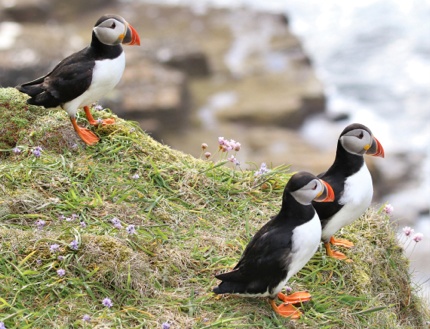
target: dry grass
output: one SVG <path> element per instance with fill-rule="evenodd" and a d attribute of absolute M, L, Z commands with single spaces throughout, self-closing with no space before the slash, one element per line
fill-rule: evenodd
<path fill-rule="evenodd" d="M 41 110 L 24 104 L 25 98 L 13 89 L 0 89 L 0 112 L 13 108 L 13 116 L 29 115 L 29 121 L 13 134 L 8 134 L 8 129 L 17 130 L 4 116 L 0 124 L 9 136 L 7 142 L 0 155 L 0 190 L 4 196 L 0 200 L 0 320 L 9 328 L 161 328 L 162 322 L 169 322 L 173 328 L 420 328 L 430 317 L 411 285 L 407 261 L 396 242 L 393 228 L 385 215 L 373 210 L 341 233 L 357 244 L 348 254 L 355 262 L 346 263 L 327 258 L 320 250 L 290 283 L 294 290 L 303 289 L 311 291 L 314 300 L 302 307 L 305 315 L 300 321 L 293 322 L 275 315 L 266 300 L 214 296 L 210 289 L 217 283 L 213 274 L 233 267 L 251 236 L 279 208 L 282 190 L 290 175 L 285 167 L 276 168 L 256 183 L 253 172 L 229 168 L 228 164 L 218 165 L 180 153 L 156 142 L 132 123 L 118 119 L 115 125 L 94 129 L 102 141 L 95 147 L 85 147 L 75 139 L 65 112 L 58 110 Z M 107 297 L 114 303 L 112 308 L 105 308 L 100 301 Z M 95 118 L 113 116 L 109 111 L 94 112 Z M 34 157 L 32 148 L 43 146 L 41 158 Z M 130 225 L 136 225 L 136 234 L 128 234 L 125 228 Z M 119 218 L 122 228 L 116 229 L 110 220 Z M 10 149 L 18 145 L 23 152 L 15 155 Z M 45 220 L 44 229 L 37 229 L 37 220 Z M 82 321 L 84 313 L 92 317 L 90 324 Z M 66 270 L 64 278 L 56 275 L 59 268 Z M 56 252 L 49 251 L 53 243 L 60 246 Z M 72 220 L 58 219 L 62 215 L 71 219 L 73 214 L 79 216 Z M 75 240 L 79 249 L 73 250 L 69 244 Z"/>

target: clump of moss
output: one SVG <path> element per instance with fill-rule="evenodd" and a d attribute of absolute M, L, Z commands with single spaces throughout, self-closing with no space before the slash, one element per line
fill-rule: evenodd
<path fill-rule="evenodd" d="M 25 101 L 29 97 L 12 88 L 5 88 L 0 94 L 0 149 L 6 150 L 14 148 L 17 144 L 18 140 L 27 134 L 29 128 L 34 120 L 41 116 L 43 116 L 45 111 L 43 108 L 26 104 Z M 8 154 L 1 151 L 0 157 L 4 157 Z"/>

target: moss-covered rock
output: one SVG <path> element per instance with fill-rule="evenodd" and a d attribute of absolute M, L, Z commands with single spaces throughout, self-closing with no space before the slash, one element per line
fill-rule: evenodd
<path fill-rule="evenodd" d="M 319 250 L 311 261 L 288 283 L 294 290 L 305 289 L 312 293 L 313 300 L 300 308 L 305 314 L 300 321 L 293 322 L 275 315 L 265 300 L 214 296 L 210 288 L 216 284 L 214 273 L 233 267 L 250 238 L 279 208 L 283 189 L 291 174 L 284 167 L 274 168 L 262 177 L 254 177 L 254 172 L 231 169 L 223 154 L 218 162 L 204 161 L 173 150 L 153 140 L 134 123 L 118 119 L 114 125 L 92 129 L 102 138 L 96 146 L 88 147 L 76 138 L 66 113 L 61 110 L 47 110 L 27 105 L 23 96 L 13 89 L 0 89 L 0 107 L 9 113 L 9 120 L 2 114 L 1 130 L 10 136 L 0 154 L 0 319 L 9 328 L 83 328 L 88 326 L 102 328 L 160 328 L 164 321 L 181 328 L 422 328 L 430 316 L 412 288 L 407 261 L 396 242 L 395 233 L 387 216 L 372 210 L 340 233 L 355 243 L 355 247 L 347 252 L 353 263 L 341 262 L 328 258 Z M 27 122 L 18 128 L 12 118 L 26 118 Z M 93 113 L 97 117 L 113 116 L 109 110 Z M 101 304 L 104 298 L 110 298 L 114 307 L 108 308 Z M 31 150 L 36 146 L 43 146 L 39 158 Z M 81 319 L 85 313 L 92 316 L 89 325 Z M 11 152 L 16 145 L 21 149 L 20 153 Z"/>

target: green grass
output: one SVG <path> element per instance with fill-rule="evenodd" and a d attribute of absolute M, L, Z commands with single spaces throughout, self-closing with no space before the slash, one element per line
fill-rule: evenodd
<path fill-rule="evenodd" d="M 395 239 L 394 229 L 385 215 L 373 209 L 350 227 L 343 230 L 342 235 L 355 243 L 357 247 L 345 253 L 354 261 L 349 263 L 328 259 L 320 249 L 309 263 L 288 284 L 295 290 L 307 289 L 312 293 L 313 300 L 301 308 L 305 315 L 299 321 L 293 322 L 275 315 L 266 300 L 215 296 L 210 289 L 217 284 L 214 274 L 234 266 L 250 238 L 279 208 L 283 188 L 291 174 L 286 166 L 276 168 L 257 181 L 253 172 L 230 168 L 230 163 L 203 161 L 173 150 L 154 141 L 134 123 L 118 119 L 115 125 L 93 129 L 101 138 L 101 143 L 87 148 L 76 138 L 65 112 L 61 110 L 47 110 L 25 105 L 25 98 L 13 89 L 0 89 L 0 146 L 0 290 L 0 320 L 9 328 L 160 328 L 164 321 L 177 328 L 420 328 L 430 317 L 411 286 L 408 263 Z M 108 110 L 93 113 L 96 118 L 113 116 Z M 43 147 L 41 158 L 35 157 L 31 151 L 37 146 Z M 107 297 L 113 301 L 113 308 L 103 307 L 102 300 Z M 137 233 L 130 236 L 124 228 L 135 224 Z M 121 221 L 122 229 L 115 228 L 111 221 L 115 217 Z M 37 220 L 45 220 L 44 229 L 37 229 Z M 81 321 L 84 314 L 91 315 L 91 323 Z M 70 242 L 78 241 L 78 250 L 70 249 Z M 52 244 L 59 244 L 58 252 L 49 251 Z M 23 151 L 19 155 L 11 151 L 16 145 Z M 57 269 L 65 269 L 65 277 L 57 276 Z M 59 217 L 71 218 L 74 213 L 78 218 L 66 220 Z"/>

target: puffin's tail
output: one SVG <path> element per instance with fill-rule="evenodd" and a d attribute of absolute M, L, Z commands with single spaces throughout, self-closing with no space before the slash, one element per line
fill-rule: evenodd
<path fill-rule="evenodd" d="M 44 90 L 41 84 L 32 85 L 24 84 L 23 85 L 19 85 L 14 88 L 18 89 L 21 93 L 22 92 L 32 97 L 33 97 L 43 92 L 44 92 Z"/>
<path fill-rule="evenodd" d="M 16 86 L 15 88 L 31 97 L 27 101 L 28 104 L 35 105 L 43 106 L 46 108 L 52 108 L 56 107 L 60 105 L 59 101 L 54 97 L 45 89 L 41 83 L 33 84 L 30 82 L 20 85 Z"/>
<path fill-rule="evenodd" d="M 245 293 L 246 291 L 247 284 L 238 282 L 231 282 L 225 281 L 220 283 L 217 287 L 214 287 L 212 291 L 216 294 L 232 294 L 236 293 L 238 294 Z"/>
<path fill-rule="evenodd" d="M 230 272 L 215 275 L 215 277 L 223 281 L 218 286 L 213 288 L 213 292 L 217 294 L 241 293 L 245 293 L 246 289 L 248 285 L 238 270 L 237 269 Z"/>

